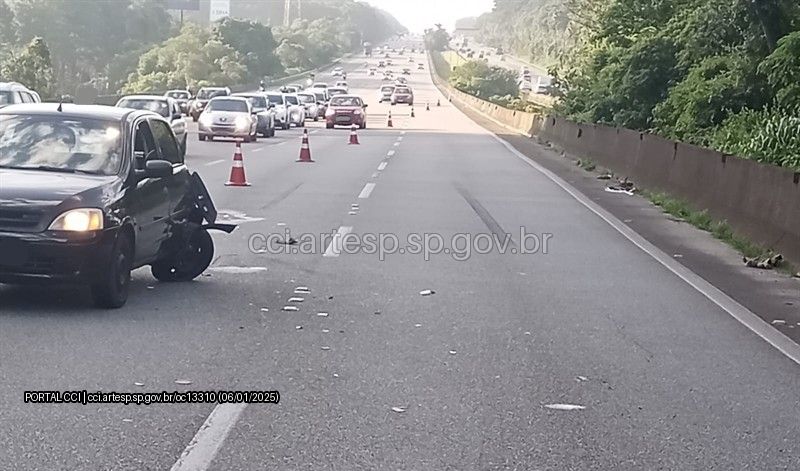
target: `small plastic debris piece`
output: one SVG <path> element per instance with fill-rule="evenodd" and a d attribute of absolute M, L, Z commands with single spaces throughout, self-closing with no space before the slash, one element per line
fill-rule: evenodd
<path fill-rule="evenodd" d="M 192 383 L 193 382 L 189 380 L 179 379 L 174 381 L 176 382 L 174 383 L 181 385 L 191 385 Z"/>
<path fill-rule="evenodd" d="M 786 323 L 786 321 L 785 320 L 781 320 L 777 319 L 772 321 L 772 325 L 785 325 Z"/>
<path fill-rule="evenodd" d="M 422 326 L 423 325 L 418 323 L 413 326 L 418 328 Z"/>
<path fill-rule="evenodd" d="M 423 296 L 429 296 L 436 293 L 435 292 L 435 291 L 429 289 L 427 290 L 420 291 L 420 293 L 419 294 Z"/>
<path fill-rule="evenodd" d="M 134 382 L 134 385 L 139 387 L 143 387 L 144 385 L 144 383 L 138 382 Z"/>
<path fill-rule="evenodd" d="M 588 378 L 584 376 L 577 376 L 576 379 L 579 382 L 583 382 L 588 381 Z"/>
<path fill-rule="evenodd" d="M 261 308 L 260 311 L 263 312 L 269 312 L 269 309 L 267 308 Z"/>
<path fill-rule="evenodd" d="M 406 412 L 406 408 L 402 407 L 400 407 L 394 406 L 396 407 L 392 407 L 391 410 L 397 413 L 402 413 Z"/>
<path fill-rule="evenodd" d="M 322 329 L 322 332 L 324 333 L 328 333 L 331 331 L 328 329 Z"/>
<path fill-rule="evenodd" d="M 288 302 L 293 303 L 300 303 L 304 301 L 304 298 L 300 297 L 292 297 L 288 299 Z"/>
<path fill-rule="evenodd" d="M 330 350 L 330 347 L 328 346 L 323 346 L 322 345 L 321 350 L 327 351 Z"/>
<path fill-rule="evenodd" d="M 451 355 L 455 355 L 458 353 L 454 350 L 450 350 L 449 352 Z"/>
<path fill-rule="evenodd" d="M 297 330 L 301 330 L 304 328 L 300 325 L 298 325 L 294 328 Z"/>
<path fill-rule="evenodd" d="M 585 409 L 585 406 L 569 404 L 548 404 L 543 407 L 551 409 L 564 411 L 583 410 Z"/>
<path fill-rule="evenodd" d="M 295 306 L 285 306 L 281 309 L 284 311 L 300 311 L 298 310 L 300 309 Z"/>

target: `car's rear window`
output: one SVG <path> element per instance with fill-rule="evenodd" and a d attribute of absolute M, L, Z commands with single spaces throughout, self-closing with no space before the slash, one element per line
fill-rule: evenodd
<path fill-rule="evenodd" d="M 301 103 L 315 103 L 317 100 L 315 96 L 316 95 L 308 94 L 300 94 L 299 93 L 298 98 Z"/>
<path fill-rule="evenodd" d="M 119 171 L 122 159 L 121 126 L 119 122 L 94 119 L 46 115 L 0 115 L 0 167 L 70 172 L 74 171 L 105 175 L 114 175 Z"/>
<path fill-rule="evenodd" d="M 391 86 L 385 86 L 381 88 L 381 91 L 385 92 L 389 92 L 394 91 L 395 87 Z"/>
<path fill-rule="evenodd" d="M 267 102 L 265 97 L 256 95 L 252 96 L 247 96 L 245 97 L 250 103 L 252 107 L 257 108 L 267 108 Z"/>
<path fill-rule="evenodd" d="M 284 104 L 284 100 L 283 96 L 279 95 L 268 95 L 268 99 L 271 104 L 278 104 L 282 105 Z"/>
<path fill-rule="evenodd" d="M 168 91 L 167 96 L 175 99 L 188 99 L 191 95 L 187 92 L 182 92 L 178 91 L 176 92 L 169 92 Z"/>
<path fill-rule="evenodd" d="M 395 88 L 394 92 L 400 94 L 410 94 L 411 92 L 409 88 L 399 87 L 397 88 Z"/>
<path fill-rule="evenodd" d="M 248 108 L 246 102 L 240 100 L 224 99 L 217 99 L 210 101 L 207 109 L 210 111 L 243 112 L 248 112 Z"/>
<path fill-rule="evenodd" d="M 116 105 L 119 107 L 134 109 L 151 111 L 157 113 L 163 117 L 170 117 L 170 110 L 167 102 L 163 100 L 141 99 L 123 99 Z"/>
<path fill-rule="evenodd" d="M 338 96 L 333 98 L 332 98 L 330 102 L 331 106 L 356 106 L 360 107 L 363 106 L 363 101 L 358 97 Z"/>
<path fill-rule="evenodd" d="M 202 89 L 197 93 L 197 98 L 203 100 L 209 100 L 212 98 L 219 96 L 227 96 L 227 92 L 222 89 Z"/>
<path fill-rule="evenodd" d="M 296 96 L 291 95 L 287 95 L 285 98 L 288 103 L 294 105 L 300 104 Z"/>

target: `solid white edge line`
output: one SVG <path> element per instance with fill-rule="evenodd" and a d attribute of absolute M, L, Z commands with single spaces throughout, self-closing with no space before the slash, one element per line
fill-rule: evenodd
<path fill-rule="evenodd" d="M 390 157 L 395 155 L 395 150 L 390 150 L 389 152 L 388 150 L 387 156 L 391 156 Z"/>
<path fill-rule="evenodd" d="M 800 365 L 800 346 L 747 308 L 689 269 L 678 262 L 634 231 L 617 218 L 594 202 L 555 174 L 523 154 L 506 141 L 487 129 L 483 128 L 514 155 L 544 175 L 639 248 L 727 313 L 736 320 L 797 364 Z M 465 103 L 470 108 L 480 115 L 507 129 L 526 137 L 530 136 L 518 130 L 506 125 Z M 479 125 L 459 108 L 454 106 L 462 115 Z M 438 89 L 434 82 L 434 87 Z"/>
<path fill-rule="evenodd" d="M 360 193 L 358 197 L 360 199 L 368 199 L 371 193 L 374 189 L 376 185 L 375 183 L 369 182 L 371 183 L 366 183 L 364 187 Z"/>
<path fill-rule="evenodd" d="M 341 250 L 344 237 L 352 231 L 353 227 L 349 226 L 340 226 L 327 248 L 322 257 L 339 257 Z"/>
<path fill-rule="evenodd" d="M 587 197 L 555 174 L 521 153 L 508 142 L 496 135 L 491 135 L 517 157 L 547 177 L 585 207 L 598 216 L 640 249 L 722 309 L 743 325 L 775 348 L 796 363 L 800 365 L 800 346 L 788 337 L 773 327 L 744 306 L 707 281 L 697 274 L 678 262 L 637 233 L 609 212 Z"/>
<path fill-rule="evenodd" d="M 382 171 L 386 168 L 387 164 L 387 162 L 380 162 L 382 163 L 378 166 L 377 170 Z"/>
<path fill-rule="evenodd" d="M 211 166 L 226 162 L 226 160 L 222 159 L 218 160 L 206 163 L 205 166 Z"/>
<path fill-rule="evenodd" d="M 395 142 L 393 145 L 396 147 L 400 145 L 400 144 L 399 142 Z"/>
<path fill-rule="evenodd" d="M 246 403 L 225 403 L 216 406 L 187 446 L 179 458 L 170 469 L 170 471 L 204 471 L 208 469 L 217 453 L 239 417 L 245 408 Z"/>

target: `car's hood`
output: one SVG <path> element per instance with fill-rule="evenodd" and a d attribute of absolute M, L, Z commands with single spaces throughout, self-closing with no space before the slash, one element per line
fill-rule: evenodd
<path fill-rule="evenodd" d="M 86 207 L 104 208 L 120 195 L 123 181 L 117 176 L 99 176 L 31 170 L 0 169 L 0 230 L 4 227 L 30 231 L 45 230 L 47 225 L 58 214 L 69 209 Z M 20 221 L 26 221 L 32 223 L 27 226 Z"/>

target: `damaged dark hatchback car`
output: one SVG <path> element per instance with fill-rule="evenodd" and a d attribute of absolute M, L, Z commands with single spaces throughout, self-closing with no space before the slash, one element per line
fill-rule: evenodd
<path fill-rule="evenodd" d="M 216 229 L 231 232 L 234 226 L 215 224 L 216 212 L 205 187 L 197 174 L 191 174 L 183 161 L 183 155 L 169 124 L 161 117 L 151 112 L 112 107 L 50 104 L 13 105 L 0 111 L 0 283 L 78 283 L 88 285 L 96 305 L 108 308 L 121 307 L 127 301 L 131 270 L 150 264 L 152 274 L 160 281 L 187 281 L 199 276 L 209 265 L 213 256 L 213 242 L 207 230 Z"/>

